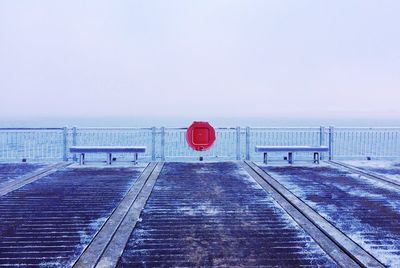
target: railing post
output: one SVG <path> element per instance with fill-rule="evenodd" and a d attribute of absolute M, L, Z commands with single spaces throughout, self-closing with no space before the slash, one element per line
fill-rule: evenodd
<path fill-rule="evenodd" d="M 319 141 L 319 145 L 322 146 L 324 145 L 324 138 L 325 128 L 324 126 L 320 126 L 320 134 Z"/>
<path fill-rule="evenodd" d="M 65 127 L 63 129 L 63 161 L 67 161 L 68 160 L 67 153 L 67 143 L 68 129 L 69 128 Z"/>
<path fill-rule="evenodd" d="M 241 129 L 240 127 L 236 127 L 236 158 L 237 160 L 241 160 L 241 156 L 240 143 Z"/>
<path fill-rule="evenodd" d="M 161 160 L 164 161 L 165 161 L 165 127 L 161 127 Z"/>
<path fill-rule="evenodd" d="M 246 127 L 246 160 L 250 160 L 250 127 Z"/>
<path fill-rule="evenodd" d="M 320 126 L 319 140 L 319 144 L 320 146 L 324 146 L 325 142 L 325 128 L 324 126 Z M 324 156 L 324 153 L 321 153 L 319 157 L 320 157 L 320 160 L 323 160 Z"/>
<path fill-rule="evenodd" d="M 152 127 L 152 161 L 155 161 L 156 159 L 156 127 Z"/>
<path fill-rule="evenodd" d="M 335 127 L 331 126 L 329 128 L 329 160 L 333 160 L 333 153 L 334 137 L 334 128 Z"/>
<path fill-rule="evenodd" d="M 72 129 L 72 145 L 75 146 L 77 145 L 77 128 L 75 125 Z M 74 162 L 77 161 L 77 157 L 75 153 L 73 155 L 73 160 Z"/>

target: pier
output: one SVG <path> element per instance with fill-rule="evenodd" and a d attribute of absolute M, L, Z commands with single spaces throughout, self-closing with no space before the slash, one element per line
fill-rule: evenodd
<path fill-rule="evenodd" d="M 333 128 L 216 128 L 216 144 L 208 151 L 195 151 L 188 147 L 184 138 L 185 128 L 74 128 L 56 129 L 0 129 L 0 267 L 262 267 L 398 267 L 400 263 L 400 173 L 398 140 L 400 128 L 337 129 Z M 85 158 L 85 166 L 72 148 L 97 148 Z M 254 149 L 261 144 L 280 150 L 268 152 L 269 162 L 264 164 L 265 157 Z M 289 152 L 294 148 L 324 148 L 317 156 L 311 151 Z M 141 146 L 139 158 L 120 149 Z M 296 161 L 288 161 L 286 149 Z M 109 156 L 102 155 L 105 147 Z"/>

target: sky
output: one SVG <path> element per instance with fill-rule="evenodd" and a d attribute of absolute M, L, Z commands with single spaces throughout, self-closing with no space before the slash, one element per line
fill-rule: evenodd
<path fill-rule="evenodd" d="M 331 1 L 268 0 L 134 1 L 80 1 L 0 0 L 0 113 L 2 117 L 48 116 L 73 117 L 108 116 L 138 116 L 142 117 L 179 116 L 198 118 L 212 117 L 317 117 L 342 118 L 353 117 L 400 118 L 400 1 L 339 0 Z"/>

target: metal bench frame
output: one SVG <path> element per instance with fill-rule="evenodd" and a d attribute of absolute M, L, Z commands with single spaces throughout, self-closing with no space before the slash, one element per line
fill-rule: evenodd
<path fill-rule="evenodd" d="M 289 165 L 294 163 L 293 153 L 296 152 L 312 152 L 314 153 L 313 158 L 313 162 L 317 164 L 319 164 L 320 160 L 320 153 L 329 151 L 329 148 L 326 146 L 256 146 L 255 149 L 256 152 L 263 152 L 264 154 L 264 163 L 267 164 L 268 152 L 288 152 L 288 161 Z"/>
<path fill-rule="evenodd" d="M 107 158 L 106 163 L 111 166 L 112 160 L 112 153 L 133 153 L 134 155 L 134 159 L 132 163 L 137 164 L 138 157 L 138 153 L 145 153 L 146 149 L 146 147 L 142 146 L 73 146 L 71 147 L 70 148 L 70 152 L 73 153 L 77 153 L 80 155 L 79 159 L 79 163 L 80 165 L 84 165 L 85 161 L 85 154 L 88 153 L 107 153 Z"/>

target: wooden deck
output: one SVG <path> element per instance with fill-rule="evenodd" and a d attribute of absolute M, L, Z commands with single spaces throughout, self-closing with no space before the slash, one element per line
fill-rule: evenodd
<path fill-rule="evenodd" d="M 365 170 L 358 173 L 348 167 L 324 161 L 321 165 L 267 166 L 250 162 L 237 161 L 233 162 L 179 162 L 169 163 L 155 162 L 139 166 L 113 166 L 41 165 L 13 164 L 14 172 L 10 172 L 10 164 L 0 164 L 0 234 L 0 266 L 85 267 L 143 267 L 168 266 L 211 267 L 224 266 L 259 267 L 263 266 L 310 267 L 396 267 L 399 262 L 400 246 L 395 242 L 400 240 L 400 227 L 396 223 L 400 221 L 400 190 L 397 185 Z"/>

